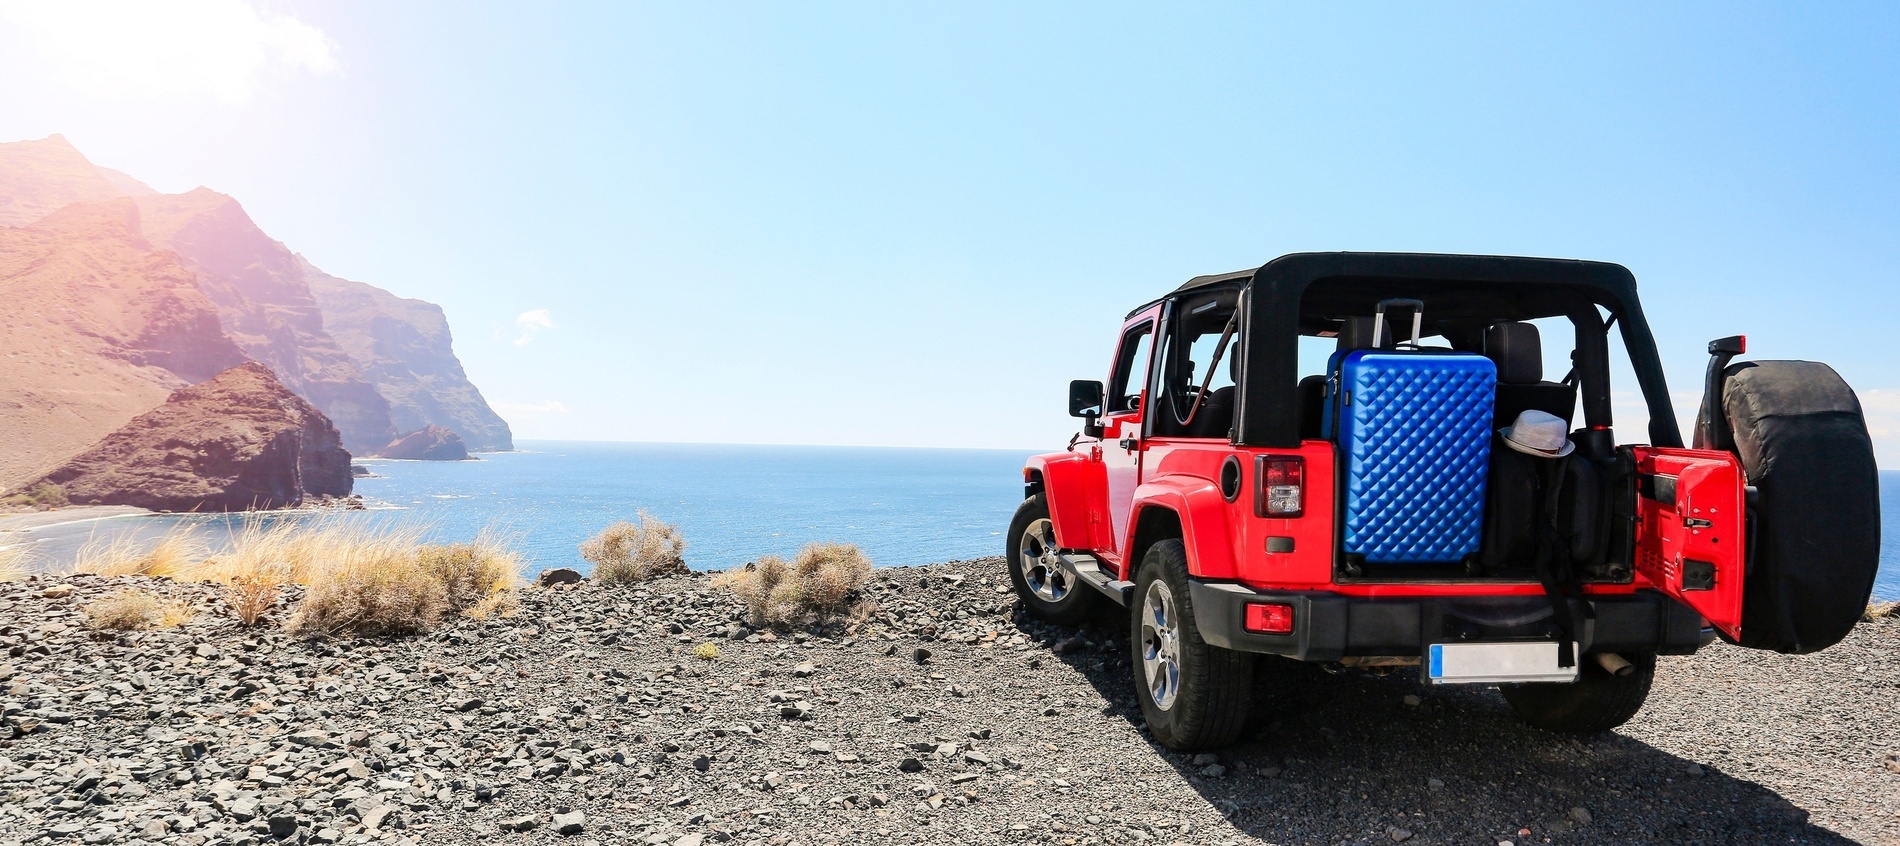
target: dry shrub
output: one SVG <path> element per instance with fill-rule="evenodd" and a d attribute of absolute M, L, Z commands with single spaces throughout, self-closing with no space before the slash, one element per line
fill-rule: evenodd
<path fill-rule="evenodd" d="M 284 546 L 313 554 L 297 568 L 308 590 L 287 624 L 292 631 L 305 635 L 378 634 L 412 634 L 433 629 L 450 608 L 446 586 L 425 566 L 418 552 L 419 533 L 413 530 L 382 530 L 338 526 L 314 527 Z"/>
<path fill-rule="evenodd" d="M 23 545 L 0 547 L 0 582 L 18 581 L 30 574 L 26 563 L 27 555 L 27 547 Z"/>
<path fill-rule="evenodd" d="M 136 589 L 124 589 L 94 601 L 85 607 L 84 611 L 92 628 L 100 630 L 135 630 L 156 627 L 175 627 L 190 620 L 193 612 L 184 605 L 163 600 L 149 592 Z"/>
<path fill-rule="evenodd" d="M 703 642 L 694 647 L 693 651 L 693 655 L 698 658 L 707 661 L 716 661 L 720 656 L 720 649 L 716 643 L 708 642 Z"/>
<path fill-rule="evenodd" d="M 279 596 L 279 587 L 275 582 L 248 575 L 234 577 L 224 588 L 225 598 L 242 625 L 248 627 L 255 627 L 268 610 L 273 607 Z"/>
<path fill-rule="evenodd" d="M 141 576 L 170 578 L 190 575 L 202 565 L 208 547 L 192 526 L 181 524 L 173 527 L 155 541 L 140 540 L 131 532 L 122 532 L 108 539 L 90 538 L 79 551 L 75 572 L 109 576 Z"/>
<path fill-rule="evenodd" d="M 330 527 L 307 531 L 305 535 L 279 544 L 296 552 L 281 566 L 300 575 L 308 590 L 287 624 L 292 631 L 312 636 L 417 634 L 435 628 L 446 615 L 463 610 L 479 615 L 509 611 L 520 576 L 520 558 L 498 539 L 485 533 L 474 542 L 442 545 L 418 544 L 418 531 Z"/>
<path fill-rule="evenodd" d="M 1900 602 L 1873 602 L 1868 605 L 1863 615 L 1863 619 L 1869 621 L 1884 618 L 1891 618 L 1900 617 Z"/>
<path fill-rule="evenodd" d="M 193 569 L 191 576 L 201 580 L 230 584 L 242 580 L 280 584 L 308 584 L 314 574 L 324 569 L 324 563 L 340 547 L 348 546 L 356 533 L 343 530 L 336 526 L 312 525 L 291 520 L 268 521 L 250 516 L 233 536 L 229 550 Z"/>
<path fill-rule="evenodd" d="M 522 562 L 503 540 L 485 531 L 474 542 L 419 546 L 415 552 L 422 567 L 444 585 L 447 600 L 454 609 L 469 609 L 493 596 L 504 595 L 518 587 L 522 580 Z"/>
<path fill-rule="evenodd" d="M 661 576 L 686 574 L 690 572 L 683 559 L 684 541 L 674 525 L 661 522 L 643 511 L 638 514 L 638 524 L 624 521 L 613 524 L 594 537 L 580 544 L 580 552 L 583 558 L 594 565 L 592 576 L 597 582 L 626 584 L 646 581 Z"/>
<path fill-rule="evenodd" d="M 518 610 L 519 604 L 515 593 L 511 591 L 494 593 L 480 599 L 464 611 L 464 615 L 472 619 L 483 620 L 492 616 L 499 617 L 511 617 Z"/>
<path fill-rule="evenodd" d="M 852 606 L 860 588 L 871 576 L 871 563 L 854 544 L 813 543 L 805 547 L 790 564 L 775 556 L 768 556 L 742 569 L 723 573 L 715 577 L 714 585 L 728 588 L 746 602 L 752 625 L 788 628 L 799 625 L 830 622 L 843 616 Z"/>

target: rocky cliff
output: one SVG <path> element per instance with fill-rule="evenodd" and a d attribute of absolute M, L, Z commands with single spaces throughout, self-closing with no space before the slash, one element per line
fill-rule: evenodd
<path fill-rule="evenodd" d="M 296 506 L 311 497 L 345 497 L 351 490 L 350 454 L 343 449 L 337 430 L 317 409 L 279 383 L 269 368 L 250 361 L 230 369 L 205 382 L 173 392 L 160 407 L 139 416 L 40 480 L 62 486 L 73 503 L 127 505 L 166 511 L 227 511 Z"/>
<path fill-rule="evenodd" d="M 221 329 L 217 309 L 198 288 L 196 276 L 173 254 L 153 250 L 140 233 L 139 209 L 130 198 L 70 205 L 28 227 L 0 230 L 0 393 L 0 486 L 8 487 L 52 467 L 164 401 L 171 391 L 206 379 L 246 359 Z"/>
<path fill-rule="evenodd" d="M 398 431 L 407 432 L 434 425 L 456 433 L 471 451 L 513 449 L 510 427 L 489 407 L 453 352 L 449 326 L 441 307 L 420 300 L 401 298 L 379 288 L 329 275 L 298 257 L 304 276 L 323 315 L 326 329 L 389 403 L 391 422 Z"/>
<path fill-rule="evenodd" d="M 264 363 L 287 386 L 334 420 L 347 446 L 362 454 L 374 453 L 400 432 L 436 425 L 451 429 L 477 449 L 512 449 L 510 432 L 463 373 L 439 307 L 324 274 L 260 230 L 236 200 L 206 189 L 165 196 L 123 174 L 96 166 L 58 135 L 43 140 L 0 144 L 0 291 L 31 307 L 0 309 L 0 410 L 0 491 L 43 470 L 164 400 L 167 391 L 204 379 L 246 358 Z"/>
<path fill-rule="evenodd" d="M 156 195 L 140 198 L 145 233 L 154 243 L 175 251 L 198 275 L 198 285 L 217 307 L 225 331 L 250 358 L 271 367 L 283 384 L 310 401 L 334 422 L 350 450 L 368 455 L 395 436 L 387 401 L 325 329 L 325 321 L 294 254 L 261 231 L 234 198 L 202 188 L 179 195 Z"/>
<path fill-rule="evenodd" d="M 381 454 L 384 458 L 419 460 L 464 460 L 470 457 L 462 439 L 453 432 L 444 428 L 430 425 L 400 437 L 382 449 Z"/>

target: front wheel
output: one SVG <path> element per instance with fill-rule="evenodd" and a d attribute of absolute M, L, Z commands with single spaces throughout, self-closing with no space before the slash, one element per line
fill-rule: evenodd
<path fill-rule="evenodd" d="M 1645 701 L 1655 676 L 1656 656 L 1653 652 L 1625 655 L 1631 667 L 1625 675 L 1617 675 L 1605 670 L 1593 657 L 1579 656 L 1579 679 L 1573 683 L 1544 683 L 1501 685 L 1500 689 L 1505 699 L 1526 723 L 1548 731 L 1568 733 L 1596 733 L 1620 726 L 1635 716 Z"/>
<path fill-rule="evenodd" d="M 1007 557 L 1011 581 L 1017 595 L 1030 611 L 1044 620 L 1061 625 L 1074 625 L 1084 622 L 1101 607 L 1104 597 L 1081 582 L 1070 566 L 1059 554 L 1045 495 L 1037 494 L 1022 502 L 1012 520 L 1007 543 Z"/>
<path fill-rule="evenodd" d="M 1253 656 L 1212 646 L 1202 640 L 1189 593 L 1185 548 L 1180 540 L 1163 540 L 1148 548 L 1137 574 L 1131 618 L 1131 640 L 1137 700 L 1153 737 L 1168 748 L 1189 751 L 1226 746 L 1239 735 L 1251 710 Z"/>

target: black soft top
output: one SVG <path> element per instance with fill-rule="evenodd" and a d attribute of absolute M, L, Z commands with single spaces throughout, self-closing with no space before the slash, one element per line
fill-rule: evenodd
<path fill-rule="evenodd" d="M 1244 445 L 1290 447 L 1298 445 L 1296 386 L 1298 375 L 1298 335 L 1325 332 L 1346 316 L 1371 315 L 1378 301 L 1398 297 L 1422 300 L 1431 332 L 1452 337 L 1471 337 L 1493 322 L 1565 316 L 1584 329 L 1617 324 L 1650 412 L 1650 443 L 1676 447 L 1682 443 L 1652 337 L 1639 303 L 1634 276 L 1619 264 L 1565 259 L 1439 254 L 1337 252 L 1287 254 L 1253 270 L 1194 277 L 1163 300 L 1229 285 L 1245 291 L 1240 352 L 1243 373 L 1234 442 Z M 1610 422 L 1607 347 L 1607 331 L 1579 331 L 1577 349 L 1586 424 L 1607 427 Z"/>

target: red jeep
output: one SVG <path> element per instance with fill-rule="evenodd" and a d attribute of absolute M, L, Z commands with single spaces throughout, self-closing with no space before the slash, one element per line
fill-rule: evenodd
<path fill-rule="evenodd" d="M 1857 399 L 1830 367 L 1805 361 L 1729 362 L 1744 349 L 1740 336 L 1713 342 L 1695 448 L 1685 448 L 1633 276 L 1621 265 L 1553 259 L 1417 254 L 1289 254 L 1254 270 L 1198 278 L 1128 314 L 1106 382 L 1073 382 L 1069 412 L 1085 423 L 1066 451 L 1034 456 L 1024 469 L 1026 496 L 1007 535 L 1009 571 L 1021 601 L 1044 620 L 1073 625 L 1115 603 L 1128 609 L 1138 699 L 1153 736 L 1177 750 L 1226 745 L 1248 718 L 1255 654 L 1360 666 L 1417 665 L 1425 683 L 1494 683 L 1527 722 L 1553 731 L 1596 732 L 1627 722 L 1645 701 L 1659 654 L 1689 655 L 1716 637 L 1744 646 L 1799 654 L 1836 644 L 1859 618 L 1870 594 L 1879 552 L 1878 486 L 1870 441 Z M 1621 347 L 1648 411 L 1647 443 L 1620 443 L 1612 423 L 1612 348 Z"/>

